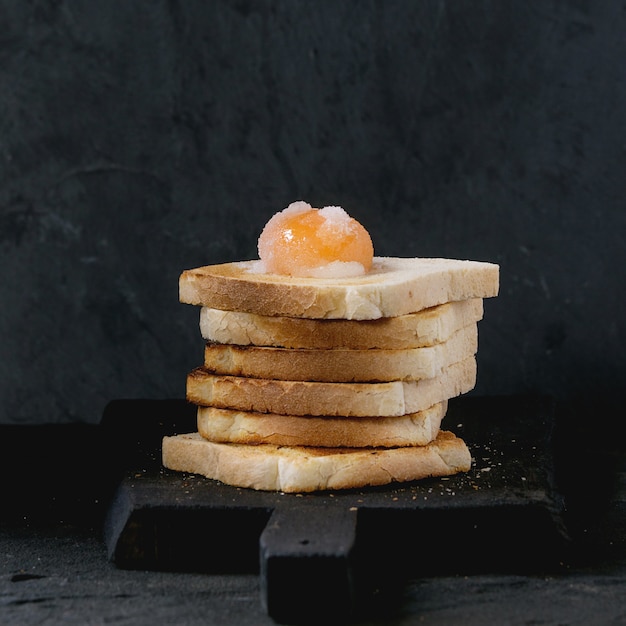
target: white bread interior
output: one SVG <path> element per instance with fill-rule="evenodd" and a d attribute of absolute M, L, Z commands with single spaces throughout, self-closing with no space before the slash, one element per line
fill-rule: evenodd
<path fill-rule="evenodd" d="M 413 258 L 375 257 L 372 270 L 363 276 L 332 279 L 304 278 L 264 273 L 259 271 L 260 261 L 244 261 L 200 267 L 183 271 L 179 280 L 179 300 L 184 303 L 224 310 L 249 312 L 254 314 L 321 319 L 349 319 L 362 320 L 403 315 L 448 302 L 497 296 L 499 286 L 499 265 L 478 261 L 435 258 Z"/>
<path fill-rule="evenodd" d="M 427 445 L 393 448 L 316 448 L 281 446 L 269 444 L 251 445 L 231 443 L 217 443 L 206 440 L 198 432 L 164 437 L 162 449 L 162 464 L 168 469 L 199 474 L 231 485 L 259 490 L 287 492 L 310 492 L 314 491 L 357 488 L 452 475 L 470 469 L 472 460 L 469 450 L 464 442 L 448 431 L 440 431 L 436 439 Z"/>
<path fill-rule="evenodd" d="M 453 363 L 432 378 L 415 381 L 394 381 L 382 383 L 332 383 L 267 379 L 215 375 L 202 368 L 197 368 L 188 374 L 186 391 L 187 401 L 199 405 L 276 414 L 328 416 L 397 416 L 421 411 L 441 401 L 455 397 L 474 388 L 477 374 L 475 357 L 469 357 L 457 363 Z"/>
<path fill-rule="evenodd" d="M 445 341 L 457 330 L 481 320 L 483 316 L 483 301 L 480 297 L 467 300 L 444 303 L 415 313 L 373 320 L 311 319 L 279 316 L 261 315 L 239 311 L 227 311 L 205 307 L 200 308 L 200 333 L 205 340 L 215 343 L 280 347 L 294 349 L 400 349 L 426 347 Z"/>
<path fill-rule="evenodd" d="M 230 442 L 256 445 L 266 443 L 280 445 L 326 447 L 393 447 L 426 445 L 436 437 L 447 408 L 447 400 L 419 412 L 396 417 L 322 417 L 281 415 L 241 411 L 211 407 L 197 407 L 197 430 L 204 438 L 216 442 Z"/>

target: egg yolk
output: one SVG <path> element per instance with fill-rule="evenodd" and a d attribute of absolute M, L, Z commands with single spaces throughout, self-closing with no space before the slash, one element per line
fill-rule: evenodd
<path fill-rule="evenodd" d="M 258 245 L 259 255 L 267 272 L 295 276 L 326 277 L 345 277 L 363 274 L 371 268 L 373 257 L 373 245 L 367 230 L 340 207 L 325 207 L 317 210 L 304 202 L 296 202 L 274 216 L 268 221 L 259 238 Z"/>

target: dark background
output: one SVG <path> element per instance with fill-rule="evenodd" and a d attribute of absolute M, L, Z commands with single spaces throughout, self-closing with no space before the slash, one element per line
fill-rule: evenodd
<path fill-rule="evenodd" d="M 486 303 L 480 334 L 477 394 L 549 393 L 559 400 L 564 416 L 594 436 L 622 427 L 621 390 L 624 378 L 625 314 L 626 3 L 613 0 L 528 1 L 351 1 L 249 0 L 41 1 L 1 0 L 0 11 L 0 423 L 97 422 L 111 398 L 183 398 L 186 373 L 202 361 L 197 309 L 178 303 L 178 277 L 183 268 L 255 257 L 257 236 L 270 215 L 298 198 L 316 205 L 340 204 L 370 229 L 378 255 L 455 257 L 496 262 L 501 266 L 501 294 Z"/>

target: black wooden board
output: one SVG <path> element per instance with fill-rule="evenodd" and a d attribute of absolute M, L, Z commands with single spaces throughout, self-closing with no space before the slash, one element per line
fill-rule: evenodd
<path fill-rule="evenodd" d="M 102 421 L 108 447 L 114 448 L 120 482 L 105 519 L 105 538 L 109 557 L 118 567 L 216 573 L 252 572 L 260 574 L 261 599 L 270 615 L 281 622 L 355 615 L 362 597 L 408 575 L 470 574 L 480 572 L 542 572 L 558 561 L 568 538 L 562 520 L 563 501 L 554 484 L 554 464 L 552 448 L 553 402 L 547 397 L 477 397 L 467 396 L 451 401 L 443 426 L 465 439 L 474 459 L 470 473 L 386 487 L 307 494 L 268 493 L 228 486 L 199 476 L 165 470 L 160 463 L 160 446 L 163 435 L 195 431 L 195 408 L 183 401 L 115 400 L 107 406 Z"/>

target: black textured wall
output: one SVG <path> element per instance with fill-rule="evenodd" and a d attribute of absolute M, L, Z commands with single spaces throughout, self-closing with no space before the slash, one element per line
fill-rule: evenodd
<path fill-rule="evenodd" d="M 501 264 L 501 296 L 487 302 L 480 333 L 478 394 L 536 391 L 553 394 L 570 408 L 593 409 L 593 420 L 615 419 L 625 373 L 625 304 L 626 2 L 611 0 L 529 1 L 269 0 L 136 1 L 4 0 L 0 9 L 0 423 L 97 421 L 107 400 L 122 397 L 183 397 L 186 373 L 202 359 L 196 309 L 177 303 L 177 275 L 190 266 L 256 257 L 256 237 L 271 214 L 296 199 L 343 206 L 370 229 L 378 255 L 443 256 L 492 261 Z"/>

